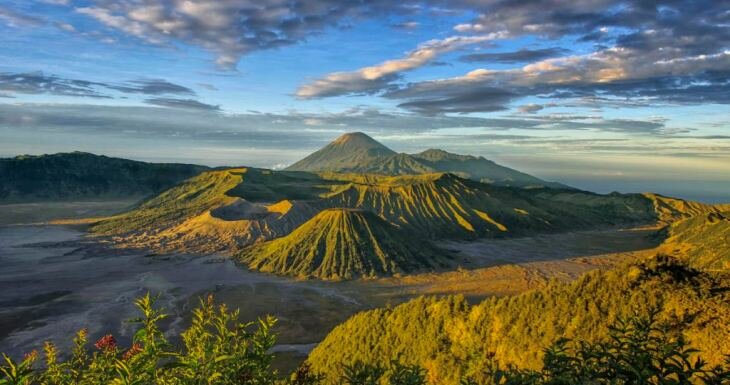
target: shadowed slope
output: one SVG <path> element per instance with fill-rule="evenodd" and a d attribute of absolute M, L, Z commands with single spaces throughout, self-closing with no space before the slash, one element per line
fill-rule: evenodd
<path fill-rule="evenodd" d="M 364 164 L 368 164 L 380 158 L 395 155 L 396 153 L 370 137 L 362 133 L 357 132 L 343 135 L 338 138 L 323 148 L 315 152 L 287 168 L 287 170 L 294 171 L 308 171 L 312 172 L 327 171 L 353 170 Z"/>
<path fill-rule="evenodd" d="M 396 153 L 363 133 L 351 133 L 343 135 L 325 147 L 287 168 L 292 171 L 329 172 L 393 175 L 413 175 L 431 173 L 453 173 L 462 177 L 486 183 L 503 186 L 526 187 L 550 187 L 563 189 L 568 187 L 559 183 L 547 182 L 527 174 L 497 164 L 482 157 L 453 154 L 442 150 L 432 149 L 416 154 Z"/>
<path fill-rule="evenodd" d="M 13 202 L 103 199 L 137 197 L 158 193 L 207 169 L 207 167 L 187 164 L 179 164 L 149 163 L 109 157 L 80 152 L 35 156 L 20 156 L 13 158 L 0 159 L 0 201 Z"/>
<path fill-rule="evenodd" d="M 362 276 L 371 276 L 411 271 L 439 266 L 446 261 L 446 257 L 439 257 L 439 252 L 434 249 L 403 234 L 396 228 L 369 211 L 336 208 L 324 210 L 286 236 L 253 246 L 240 253 L 239 257 L 252 268 L 267 272 L 306 277 L 311 276 L 326 279 L 346 279 Z"/>
<path fill-rule="evenodd" d="M 464 179 L 451 174 L 431 174 L 412 176 L 387 177 L 370 175 L 332 174 L 325 177 L 351 181 L 325 197 L 323 204 L 329 207 L 346 207 L 368 210 L 401 227 L 410 229 L 423 236 L 433 238 L 463 238 L 496 237 L 533 234 L 537 232 L 565 231 L 570 229 L 632 223 L 650 222 L 654 217 L 650 201 L 639 195 L 601 195 L 572 190 L 507 188 L 488 185 Z"/>
<path fill-rule="evenodd" d="M 539 187 L 541 186 L 559 188 L 569 188 L 559 183 L 549 182 L 540 179 L 525 173 L 500 165 L 483 157 L 478 157 L 467 155 L 462 155 L 450 153 L 439 149 L 430 149 L 425 151 L 411 156 L 426 166 L 436 171 L 443 172 L 450 172 L 465 178 L 487 183 L 507 186 L 528 187 Z"/>

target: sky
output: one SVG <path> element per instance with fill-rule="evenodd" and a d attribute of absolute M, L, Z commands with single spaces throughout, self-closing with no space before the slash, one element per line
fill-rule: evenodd
<path fill-rule="evenodd" d="M 334 0 L 0 0 L 0 156 L 82 151 L 141 160 L 283 168 L 346 132 L 363 131 L 399 152 L 417 152 L 430 148 L 485 157 L 536 176 L 599 192 L 654 192 L 711 202 L 730 201 L 730 0 L 672 0 L 452 0 L 448 1 Z"/>

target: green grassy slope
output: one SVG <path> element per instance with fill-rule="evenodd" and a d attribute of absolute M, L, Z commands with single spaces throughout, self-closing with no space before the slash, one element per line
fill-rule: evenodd
<path fill-rule="evenodd" d="M 607 335 L 607 327 L 621 315 L 628 315 L 635 311 L 645 315 L 653 307 L 660 308 L 660 318 L 682 331 L 693 346 L 703 351 L 703 357 L 712 364 L 719 364 L 730 351 L 726 343 L 730 338 L 730 279 L 726 276 L 714 276 L 694 270 L 665 257 L 607 272 L 592 272 L 569 284 L 554 282 L 544 289 L 510 297 L 492 298 L 476 305 L 469 305 L 462 297 L 420 298 L 392 308 L 367 311 L 356 315 L 336 328 L 313 350 L 308 359 L 314 369 L 334 378 L 340 374 L 342 365 L 359 361 L 384 364 L 397 357 L 409 364 L 417 364 L 427 369 L 431 384 L 457 384 L 458 376 L 485 367 L 487 357 L 491 355 L 502 364 L 515 364 L 521 367 L 540 368 L 543 350 L 560 337 L 566 337 L 584 341 L 594 341 Z"/>
<path fill-rule="evenodd" d="M 290 275 L 309 275 L 320 278 L 347 277 L 410 271 L 434 265 L 428 263 L 437 252 L 429 247 L 428 240 L 519 236 L 623 224 L 646 223 L 655 219 L 652 201 L 640 195 L 600 195 L 577 191 L 543 188 L 525 189 L 494 186 L 460 178 L 452 174 L 437 174 L 390 176 L 363 174 L 313 173 L 254 169 L 230 169 L 204 172 L 144 203 L 135 210 L 104 220 L 91 227 L 94 234 L 117 236 L 121 244 L 134 247 L 146 247 L 161 251 L 214 252 L 234 254 L 255 243 L 286 236 L 278 241 L 259 246 L 254 252 L 263 255 L 258 259 L 248 258 L 254 268 Z M 309 226 L 302 225 L 320 212 L 328 209 L 351 209 L 366 212 L 345 216 L 351 222 L 363 225 L 350 228 L 332 227 L 330 231 L 338 236 L 322 237 Z M 355 247 L 341 236 L 364 239 L 362 249 L 354 252 Z M 295 264 L 279 257 L 296 253 L 302 257 Z M 323 228 L 328 222 L 319 217 L 315 222 Z M 408 240 L 390 233 L 408 233 Z M 328 257 L 324 265 L 314 254 Z M 401 244 L 409 245 L 415 251 L 407 252 Z M 368 238 L 361 234 L 366 230 L 374 233 Z M 367 261 L 380 258 L 379 266 Z"/>
<path fill-rule="evenodd" d="M 137 208 L 129 212 L 118 215 L 100 222 L 91 228 L 92 232 L 102 234 L 121 234 L 133 232 L 154 232 L 163 230 L 181 222 L 186 219 L 231 202 L 233 198 L 225 194 L 242 182 L 246 169 L 228 169 L 205 172 L 182 183 L 145 202 Z"/>
<path fill-rule="evenodd" d="M 533 234 L 537 232 L 554 232 L 580 228 L 651 221 L 655 216 L 650 201 L 639 195 L 601 195 L 571 190 L 543 189 L 524 189 L 493 186 L 463 179 L 451 174 L 434 174 L 394 177 L 347 175 L 326 175 L 326 177 L 351 181 L 324 197 L 323 204 L 328 207 L 347 207 L 371 211 L 401 227 L 411 229 L 426 238 L 463 238 L 498 237 Z"/>
<path fill-rule="evenodd" d="M 665 224 L 670 224 L 685 219 L 714 212 L 726 211 L 730 211 L 730 205 L 714 205 L 674 198 L 652 193 L 645 193 L 644 196 L 651 200 L 660 223 Z"/>
<path fill-rule="evenodd" d="M 677 222 L 668 227 L 667 231 L 668 237 L 662 246 L 663 250 L 674 254 L 684 259 L 692 266 L 697 268 L 720 271 L 730 271 L 730 211 L 724 212 L 713 212 L 688 218 Z"/>
<path fill-rule="evenodd" d="M 171 164 L 147 163 L 78 152 L 36 156 L 20 156 L 13 158 L 0 159 L 0 202 L 13 202 L 104 199 L 151 195 L 162 191 L 207 169 L 203 166 L 184 164 Z"/>
<path fill-rule="evenodd" d="M 271 241 L 257 244 L 242 251 L 238 257 L 252 268 L 267 272 L 305 277 L 314 277 L 326 279 L 348 279 L 361 276 L 371 276 L 396 273 L 443 266 L 446 261 L 445 255 L 432 247 L 406 235 L 390 224 L 369 211 L 336 208 L 324 210 L 289 234 Z"/>

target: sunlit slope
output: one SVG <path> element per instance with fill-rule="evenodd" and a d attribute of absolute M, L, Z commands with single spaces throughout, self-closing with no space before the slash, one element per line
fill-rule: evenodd
<path fill-rule="evenodd" d="M 657 217 L 658 221 L 663 224 L 670 224 L 684 219 L 709 213 L 723 211 L 723 205 L 714 205 L 698 202 L 663 196 L 658 194 L 650 193 L 643 194 L 652 201 Z M 725 210 L 730 210 L 730 207 L 726 207 Z"/>
<path fill-rule="evenodd" d="M 652 221 L 654 216 L 650 201 L 640 195 L 600 195 L 572 190 L 507 188 L 488 185 L 460 178 L 452 174 L 429 174 L 413 176 L 385 177 L 372 175 L 330 174 L 327 178 L 338 178 L 350 182 L 324 197 L 323 203 L 329 207 L 346 207 L 368 210 L 403 228 L 408 228 L 426 237 L 435 238 L 459 237 L 464 238 L 497 237 L 559 231 L 580 228 Z"/>
<path fill-rule="evenodd" d="M 172 226 L 192 217 L 202 214 L 208 210 L 233 202 L 235 198 L 227 195 L 226 192 L 241 183 L 246 169 L 228 169 L 230 170 L 211 171 L 203 173 L 180 184 L 145 202 L 136 209 L 101 222 L 93 227 L 91 231 L 102 234 L 118 234 L 143 231 L 156 232 Z"/>
<path fill-rule="evenodd" d="M 721 271 L 730 271 L 730 211 L 714 212 L 695 216 L 672 224 L 667 230 L 668 237 L 660 248 L 666 252 L 670 252 L 683 258 L 691 265 L 703 269 Z"/>
<path fill-rule="evenodd" d="M 286 235 L 321 211 L 332 208 L 348 208 L 371 212 L 395 227 L 422 239 L 473 239 L 483 237 L 503 237 L 649 222 L 654 219 L 652 201 L 640 195 L 600 195 L 574 190 L 508 188 L 479 183 L 448 174 L 435 174 L 392 176 L 360 174 L 311 173 L 240 168 L 206 172 L 181 184 L 146 202 L 133 211 L 105 220 L 92 227 L 94 234 L 117 236 L 120 244 L 166 250 L 233 253 L 255 242 Z"/>
<path fill-rule="evenodd" d="M 592 272 L 571 283 L 552 282 L 547 288 L 511 297 L 492 298 L 472 307 L 461 297 L 420 298 L 392 308 L 371 310 L 356 315 L 336 328 L 313 350 L 308 359 L 314 370 L 322 372 L 330 378 L 336 378 L 344 364 L 356 362 L 387 364 L 390 359 L 397 358 L 426 368 L 431 384 L 457 385 L 459 375 L 485 367 L 490 356 L 503 365 L 514 364 L 523 367 L 539 368 L 545 348 L 559 338 L 566 337 L 584 341 L 594 341 L 607 335 L 607 328 L 619 315 L 646 314 L 655 306 L 660 310 L 659 318 L 683 333 L 693 346 L 703 351 L 703 357 L 711 364 L 719 364 L 730 351 L 727 342 L 730 338 L 730 295 L 728 278 L 699 272 L 673 261 L 662 258 L 605 272 Z"/>
<path fill-rule="evenodd" d="M 274 175 L 266 170 L 239 168 L 206 172 L 179 185 L 148 201 L 135 210 L 105 220 L 92 227 L 91 231 L 97 235 L 116 235 L 123 246 L 147 247 L 162 251 L 176 250 L 202 252 L 232 252 L 255 241 L 285 235 L 320 211 L 312 207 L 305 202 L 277 199 L 288 194 L 301 197 L 316 196 L 320 179 L 310 175 Z M 254 203 L 240 197 L 241 195 L 267 201 Z"/>
<path fill-rule="evenodd" d="M 426 268 L 443 267 L 447 260 L 444 255 L 429 245 L 404 234 L 398 229 L 369 211 L 336 208 L 324 210 L 286 236 L 252 246 L 239 254 L 239 258 L 252 268 L 267 272 L 304 277 L 314 277 L 326 279 L 347 279 L 362 276 L 386 275 L 403 272 L 408 272 Z"/>

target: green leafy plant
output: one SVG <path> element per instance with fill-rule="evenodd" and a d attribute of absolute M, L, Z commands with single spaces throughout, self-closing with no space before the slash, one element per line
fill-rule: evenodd
<path fill-rule="evenodd" d="M 271 367 L 273 356 L 270 352 L 276 341 L 272 328 L 276 322 L 275 318 L 267 317 L 252 323 L 239 322 L 239 311 L 231 311 L 224 305 L 217 305 L 211 296 L 201 300 L 198 308 L 193 311 L 191 326 L 181 334 L 182 343 L 178 350 L 168 342 L 159 324 L 168 316 L 155 306 L 155 298 L 148 294 L 135 302 L 141 313 L 140 317 L 132 321 L 139 326 L 129 347 L 123 349 L 112 335 L 102 336 L 89 350 L 88 332 L 82 329 L 77 333 L 68 360 L 62 361 L 56 346 L 47 341 L 43 349 L 44 363 L 39 363 L 39 353 L 35 350 L 17 361 L 4 354 L 0 370 L 0 385 L 325 385 L 423 385 L 436 382 L 428 379 L 426 370 L 420 366 L 403 362 L 412 362 L 412 358 L 400 355 L 384 364 L 356 361 L 343 367 L 341 376 L 326 378 L 305 362 L 287 378 L 281 378 Z M 730 385 L 730 357 L 721 365 L 710 367 L 700 358 L 678 331 L 658 319 L 656 309 L 647 313 L 638 311 L 630 317 L 618 319 L 609 329 L 608 337 L 598 342 L 589 343 L 561 338 L 544 351 L 542 368 L 538 370 L 521 369 L 512 365 L 501 367 L 493 354 L 489 354 L 480 369 L 461 379 L 460 385 L 690 385 Z"/>

